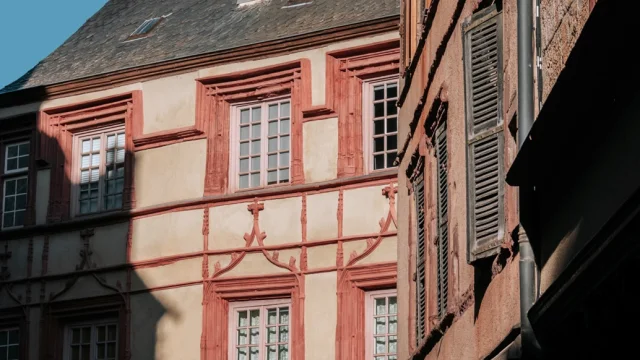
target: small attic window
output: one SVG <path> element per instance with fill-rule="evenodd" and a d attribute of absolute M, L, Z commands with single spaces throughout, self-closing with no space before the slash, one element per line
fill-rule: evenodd
<path fill-rule="evenodd" d="M 134 32 L 129 35 L 129 39 L 143 37 L 147 35 L 159 22 L 162 18 L 161 17 L 157 17 L 155 18 L 149 19 L 144 21 Z"/>

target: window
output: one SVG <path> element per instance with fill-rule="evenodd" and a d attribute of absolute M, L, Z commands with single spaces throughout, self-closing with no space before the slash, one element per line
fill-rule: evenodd
<path fill-rule="evenodd" d="M 290 301 L 270 301 L 239 303 L 230 303 L 230 334 L 229 359 L 238 360 L 290 360 L 289 354 L 290 344 Z"/>
<path fill-rule="evenodd" d="M 233 164 L 230 173 L 232 183 L 239 189 L 255 188 L 270 185 L 289 183 L 290 179 L 290 128 L 291 124 L 290 117 L 290 99 L 285 99 L 274 101 L 240 106 L 235 109 L 234 127 L 236 134 L 232 141 L 231 153 L 235 154 Z"/>
<path fill-rule="evenodd" d="M 118 334 L 117 324 L 114 321 L 94 324 L 80 324 L 68 326 L 66 333 L 66 344 L 64 352 L 64 356 L 65 360 L 83 360 L 87 359 L 96 360 L 117 360 Z"/>
<path fill-rule="evenodd" d="M 5 147 L 4 161 L 3 198 L 3 211 L 2 228 L 4 229 L 20 227 L 24 225 L 27 203 L 27 197 L 30 148 L 30 142 L 26 142 L 8 143 Z"/>
<path fill-rule="evenodd" d="M 5 360 L 19 360 L 19 328 L 11 328 L 9 329 L 0 329 L 0 359 Z"/>
<path fill-rule="evenodd" d="M 367 292 L 367 305 L 366 310 L 367 314 L 366 321 L 367 337 L 366 342 L 367 350 L 366 359 L 371 360 L 397 360 L 397 298 L 395 290 Z"/>
<path fill-rule="evenodd" d="M 504 189 L 503 160 L 504 142 L 503 138 L 502 99 L 502 17 L 493 6 L 476 14 L 463 24 L 464 36 L 464 51 L 466 110 L 467 170 L 469 199 L 468 203 L 469 245 L 468 260 L 471 261 L 496 254 L 504 234 L 504 212 L 503 195 Z"/>
<path fill-rule="evenodd" d="M 123 125 L 96 132 L 87 133 L 76 136 L 76 168 L 75 175 L 77 179 L 76 184 L 76 214 L 86 214 L 118 209 L 122 209 L 125 172 L 125 135 Z"/>
<path fill-rule="evenodd" d="M 417 223 L 416 226 L 417 233 L 416 246 L 416 271 L 415 275 L 416 287 L 416 340 L 418 344 L 426 335 L 426 253 L 425 230 L 425 191 L 424 176 L 422 172 L 413 180 L 413 188 Z"/>
<path fill-rule="evenodd" d="M 364 145 L 365 153 L 368 158 L 366 163 L 369 170 L 381 170 L 394 167 L 393 164 L 396 158 L 398 145 L 397 134 L 398 126 L 396 105 L 398 93 L 398 80 L 394 77 L 364 83 L 363 99 L 364 137 L 365 141 Z"/>
<path fill-rule="evenodd" d="M 437 277 L 436 281 L 437 287 L 436 291 L 438 318 L 440 319 L 446 314 L 448 299 L 448 154 L 447 141 L 446 120 L 442 120 L 436 129 L 435 144 L 435 150 L 437 169 L 437 221 L 437 244 L 436 255 L 437 269 L 436 273 Z"/>

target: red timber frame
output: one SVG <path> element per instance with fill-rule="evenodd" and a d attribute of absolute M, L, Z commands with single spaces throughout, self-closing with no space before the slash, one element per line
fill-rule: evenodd
<path fill-rule="evenodd" d="M 29 168 L 27 173 L 28 183 L 28 188 L 26 209 L 24 222 L 24 226 L 35 225 L 35 220 L 36 170 L 36 133 L 35 129 L 36 123 L 36 114 L 32 113 L 8 119 L 3 119 L 0 123 L 0 197 L 4 196 L 4 185 L 5 176 L 4 172 L 5 166 L 4 162 L 5 158 L 6 145 L 17 142 L 29 141 L 30 145 Z M 0 232 L 1 228 L 3 207 L 0 206 Z M 0 198 L 0 204 L 2 203 L 2 198 Z"/>
<path fill-rule="evenodd" d="M 47 222 L 52 223 L 68 220 L 72 216 L 70 212 L 71 192 L 73 136 L 76 132 L 120 122 L 125 124 L 125 179 L 122 210 L 129 210 L 135 207 L 135 195 L 133 179 L 134 168 L 133 163 L 133 136 L 136 129 L 142 126 L 142 95 L 140 90 L 128 93 L 61 107 L 46 109 L 40 113 L 39 130 L 40 139 L 39 144 L 39 160 L 43 160 L 51 166 L 50 194 L 47 215 Z"/>
<path fill-rule="evenodd" d="M 302 136 L 302 109 L 308 107 L 311 102 L 311 82 L 310 63 L 307 58 L 292 62 L 212 77 L 197 80 L 196 107 L 196 124 L 205 124 L 208 144 L 204 196 L 222 194 L 229 192 L 228 181 L 230 138 L 230 107 L 234 103 L 265 99 L 285 95 L 291 95 L 291 184 L 304 184 Z"/>
<path fill-rule="evenodd" d="M 326 105 L 307 109 L 303 112 L 308 120 L 338 116 L 338 177 L 345 177 L 363 175 L 364 169 L 362 107 L 362 95 L 363 81 L 374 78 L 389 75 L 398 74 L 400 57 L 399 40 L 393 40 L 327 53 L 326 96 Z"/>

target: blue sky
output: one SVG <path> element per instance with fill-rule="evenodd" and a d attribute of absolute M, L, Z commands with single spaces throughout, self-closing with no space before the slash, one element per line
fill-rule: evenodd
<path fill-rule="evenodd" d="M 30 69 L 59 46 L 70 36 L 91 16 L 107 2 L 107 0 L 0 0 L 0 88 L 15 80 Z"/>

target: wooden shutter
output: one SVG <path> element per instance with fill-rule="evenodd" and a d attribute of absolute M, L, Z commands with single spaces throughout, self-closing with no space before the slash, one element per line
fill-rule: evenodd
<path fill-rule="evenodd" d="M 503 239 L 504 231 L 504 209 L 503 196 L 504 188 L 503 159 L 502 80 L 502 15 L 496 11 L 494 6 L 474 15 L 464 26 L 464 39 L 466 111 L 468 202 L 468 223 L 469 247 L 468 260 L 471 261 L 496 254 Z"/>
<path fill-rule="evenodd" d="M 437 220 L 438 228 L 437 251 L 437 301 L 438 317 L 441 318 L 446 314 L 448 296 L 448 193 L 448 160 L 446 126 L 446 121 L 442 121 L 437 127 L 436 132 L 435 144 L 437 169 Z"/>
<path fill-rule="evenodd" d="M 421 174 L 415 178 L 413 185 L 417 224 L 416 225 L 417 232 L 416 243 L 416 333 L 416 337 L 418 344 L 426 335 L 426 268 L 425 220 L 425 192 L 424 175 Z"/>

